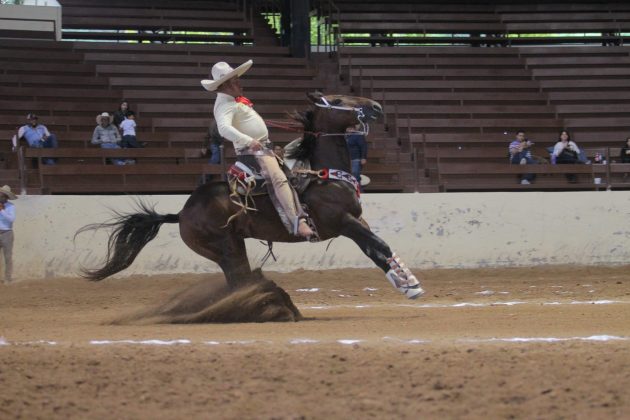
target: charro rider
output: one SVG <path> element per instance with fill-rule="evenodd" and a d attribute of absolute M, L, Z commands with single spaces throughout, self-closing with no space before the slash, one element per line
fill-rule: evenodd
<path fill-rule="evenodd" d="M 315 235 L 306 220 L 307 216 L 300 206 L 297 196 L 291 188 L 286 177 L 270 147 L 267 128 L 265 122 L 253 108 L 253 103 L 243 96 L 243 91 L 239 79 L 253 64 L 252 59 L 234 69 L 225 62 L 218 62 L 211 69 L 212 80 L 202 80 L 201 84 L 207 91 L 217 91 L 217 96 L 214 106 L 214 116 L 219 132 L 223 138 L 233 142 L 235 150 L 238 156 L 250 155 L 254 157 L 261 170 L 262 175 L 271 187 L 270 194 L 282 221 L 289 232 L 294 235 L 308 239 Z"/>

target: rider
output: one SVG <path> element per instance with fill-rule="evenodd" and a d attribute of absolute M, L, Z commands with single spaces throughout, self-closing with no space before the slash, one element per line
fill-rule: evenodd
<path fill-rule="evenodd" d="M 239 77 L 244 74 L 254 63 L 250 60 L 235 69 L 224 62 L 218 62 L 211 69 L 212 80 L 202 80 L 201 84 L 207 91 L 217 91 L 217 97 L 214 106 L 214 115 L 219 132 L 223 138 L 233 142 L 237 155 L 253 155 L 261 169 L 261 173 L 272 189 L 272 198 L 280 216 L 290 234 L 308 239 L 315 235 L 306 220 L 307 215 L 302 209 L 297 196 L 291 188 L 285 175 L 271 149 L 265 122 L 253 108 L 253 103 L 243 96 L 243 90 L 240 84 Z"/>

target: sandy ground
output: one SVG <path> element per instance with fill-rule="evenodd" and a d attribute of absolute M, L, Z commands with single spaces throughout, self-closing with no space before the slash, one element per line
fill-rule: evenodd
<path fill-rule="evenodd" d="M 630 418 L 630 267 L 609 268 L 559 268 L 425 271 L 423 284 L 429 293 L 419 301 L 407 301 L 390 287 L 379 270 L 340 270 L 266 274 L 289 292 L 307 320 L 297 323 L 116 326 L 108 324 L 115 318 L 149 307 L 200 281 L 220 281 L 221 276 L 138 276 L 93 283 L 76 279 L 19 282 L 0 289 L 0 418 L 280 418 Z"/>

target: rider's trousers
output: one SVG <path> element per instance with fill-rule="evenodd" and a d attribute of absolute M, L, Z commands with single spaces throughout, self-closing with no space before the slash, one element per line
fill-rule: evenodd
<path fill-rule="evenodd" d="M 257 154 L 256 159 L 261 169 L 263 177 L 270 183 L 273 190 L 272 198 L 282 221 L 289 233 L 296 235 L 299 219 L 307 216 L 300 204 L 296 193 L 290 186 L 286 176 L 280 167 L 276 158 L 273 154 L 267 154 L 261 155 Z"/>

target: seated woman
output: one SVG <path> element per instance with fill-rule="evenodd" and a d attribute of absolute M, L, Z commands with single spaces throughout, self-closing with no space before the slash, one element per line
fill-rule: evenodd
<path fill-rule="evenodd" d="M 113 125 L 111 116 L 106 112 L 104 112 L 96 117 L 97 126 L 95 128 L 91 142 L 93 144 L 98 145 L 102 148 L 109 149 L 116 149 L 121 148 L 119 144 L 121 140 L 121 137 L 118 128 Z M 119 158 L 114 158 L 110 160 L 115 165 L 122 165 L 136 163 L 131 160 L 127 160 Z"/>
<path fill-rule="evenodd" d="M 551 160 L 553 164 L 575 164 L 584 163 L 583 153 L 579 148 L 576 143 L 571 140 L 570 133 L 566 130 L 562 130 L 559 135 L 558 141 L 553 149 Z M 577 182 L 577 177 L 573 174 L 567 174 L 567 179 L 572 183 Z"/>
<path fill-rule="evenodd" d="M 111 121 L 116 127 L 120 127 L 120 124 L 125 120 L 127 113 L 131 110 L 128 103 L 126 99 L 122 99 L 122 100 L 119 106 L 118 110 L 114 111 L 113 114 Z"/>

